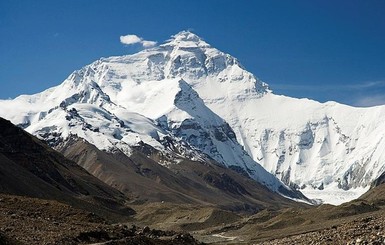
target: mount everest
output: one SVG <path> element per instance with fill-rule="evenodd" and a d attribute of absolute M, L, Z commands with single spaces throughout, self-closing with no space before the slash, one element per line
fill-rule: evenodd
<path fill-rule="evenodd" d="M 131 154 L 132 147 L 140 143 L 146 143 L 166 155 L 161 165 L 178 164 L 179 159 L 186 158 L 197 160 L 211 159 L 223 165 L 243 172 L 274 191 L 282 192 L 290 190 L 287 186 L 298 189 L 308 197 L 330 203 L 337 204 L 357 198 L 367 190 L 372 182 L 385 171 L 384 134 L 385 107 L 356 108 L 332 102 L 322 103 L 305 99 L 297 99 L 274 94 L 267 85 L 245 69 L 235 58 L 216 49 L 191 32 L 184 31 L 177 34 L 163 44 L 132 55 L 103 58 L 73 73 L 61 84 L 35 95 L 23 95 L 11 100 L 0 100 L 0 115 L 56 147 L 75 135 L 108 152 L 118 149 L 127 155 Z"/>

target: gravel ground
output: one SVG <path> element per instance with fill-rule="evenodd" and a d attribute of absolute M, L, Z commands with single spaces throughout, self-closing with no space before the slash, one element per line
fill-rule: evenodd
<path fill-rule="evenodd" d="M 364 218 L 359 218 L 349 222 L 343 223 L 337 226 L 333 226 L 329 228 L 318 231 L 306 233 L 302 234 L 260 243 L 259 244 L 267 245 L 284 244 L 311 244 L 315 245 L 324 244 L 347 244 L 351 245 L 360 244 L 370 244 L 374 245 L 385 244 L 385 215 L 375 214 L 377 215 L 370 215 Z"/>
<path fill-rule="evenodd" d="M 158 244 L 163 245 L 170 244 L 189 244 L 193 245 L 197 244 L 201 244 L 189 234 L 171 231 L 154 230 L 147 227 L 140 228 L 133 226 L 118 225 L 108 224 L 107 221 L 94 214 L 73 208 L 70 206 L 53 201 L 49 201 L 16 196 L 0 195 L 0 244 L 25 244 L 32 245 L 37 244 L 41 245 L 46 244 L 107 244 L 111 245 L 118 244 Z"/>

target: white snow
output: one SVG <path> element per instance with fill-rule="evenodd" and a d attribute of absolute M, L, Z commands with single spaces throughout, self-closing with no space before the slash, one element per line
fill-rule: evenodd
<path fill-rule="evenodd" d="M 347 190 L 342 190 L 335 186 L 336 187 L 328 187 L 330 188 L 325 190 L 321 190 L 310 188 L 306 188 L 300 191 L 302 192 L 302 193 L 308 197 L 308 198 L 318 200 L 316 199 L 321 200 L 321 202 L 330 204 L 335 205 L 339 205 L 344 203 L 358 198 L 367 191 L 369 190 L 370 186 L 364 187 L 366 188 L 361 187 L 353 189 Z"/>

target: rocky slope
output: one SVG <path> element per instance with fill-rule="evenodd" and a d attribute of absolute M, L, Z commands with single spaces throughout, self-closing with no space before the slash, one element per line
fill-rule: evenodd
<path fill-rule="evenodd" d="M 20 195 L 59 201 L 72 205 L 76 207 L 98 213 L 99 215 L 119 220 L 127 218 L 135 212 L 133 210 L 125 206 L 126 198 L 124 194 L 109 186 L 90 174 L 75 163 L 66 158 L 23 130 L 15 126 L 8 121 L 0 118 L 0 192 L 15 195 Z"/>
<path fill-rule="evenodd" d="M 134 203 L 159 202 L 216 206 L 225 209 L 252 213 L 266 208 L 277 209 L 284 207 L 297 206 L 294 202 L 275 193 L 248 177 L 247 173 L 240 168 L 229 169 L 214 161 L 199 162 L 180 158 L 179 164 L 171 164 L 166 167 L 158 164 L 167 160 L 168 156 L 150 146 L 143 143 L 132 148 L 130 157 L 118 151 L 113 153 L 101 151 L 94 146 L 78 138 L 74 138 L 57 147 L 65 156 L 75 161 L 89 172 L 111 186 L 121 191 L 131 198 Z M 300 193 L 293 192 L 288 194 L 296 195 L 298 199 L 307 199 Z"/>

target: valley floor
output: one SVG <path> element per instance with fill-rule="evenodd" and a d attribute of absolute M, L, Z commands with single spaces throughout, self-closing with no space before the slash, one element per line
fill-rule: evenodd
<path fill-rule="evenodd" d="M 236 213 L 208 206 L 181 205 L 161 202 L 161 203 L 134 204 L 130 205 L 136 212 L 134 216 L 118 224 L 111 224 L 106 220 L 92 213 L 80 210 L 58 202 L 24 197 L 0 194 L 0 244 L 132 244 L 199 244 L 203 242 L 207 244 L 351 244 L 385 244 L 385 210 L 382 202 L 372 203 L 361 200 L 339 206 L 323 205 L 318 207 L 298 208 L 289 208 L 277 211 L 264 210 L 253 215 Z"/>
<path fill-rule="evenodd" d="M 278 211 L 264 210 L 253 215 L 237 214 L 211 207 L 198 207 L 161 204 L 150 204 L 139 207 L 133 207 L 137 212 L 135 222 L 141 222 L 145 225 L 150 223 L 157 228 L 189 231 L 198 240 L 208 244 L 385 244 L 385 211 L 383 202 L 370 202 L 363 200 L 358 200 L 339 206 L 325 205 L 303 208 L 286 208 Z"/>
<path fill-rule="evenodd" d="M 53 244 L 63 244 L 67 245 L 78 244 L 144 244 L 169 245 L 174 244 L 178 245 L 187 244 L 195 245 L 200 243 L 187 233 L 168 231 L 155 230 L 148 227 L 141 228 L 134 226 L 129 227 L 121 224 L 112 225 L 105 220 L 92 213 L 76 209 L 70 206 L 59 203 L 55 201 L 51 201 L 25 197 L 0 194 L 0 245 L 19 245 L 26 244 L 30 245 Z"/>

